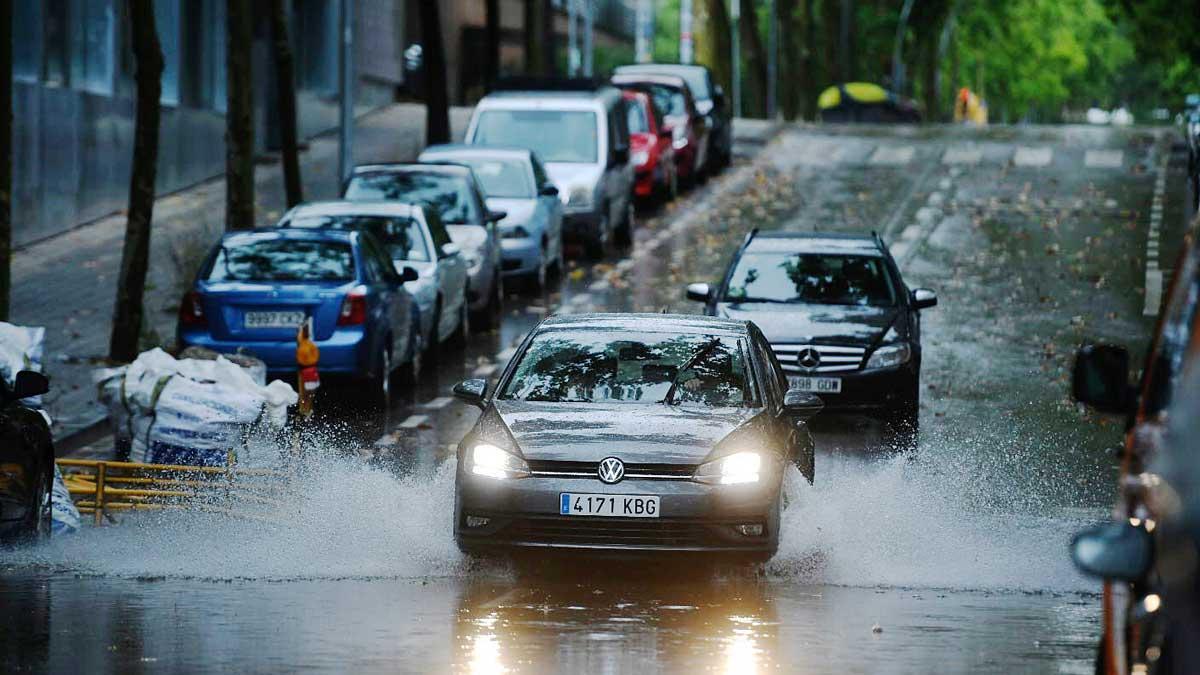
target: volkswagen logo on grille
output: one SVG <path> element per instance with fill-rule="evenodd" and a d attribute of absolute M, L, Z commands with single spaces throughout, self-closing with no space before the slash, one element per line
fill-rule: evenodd
<path fill-rule="evenodd" d="M 623 479 L 625 472 L 625 468 L 623 462 L 619 459 L 615 457 L 609 457 L 600 461 L 598 468 L 598 477 L 603 483 L 610 484 L 615 484 Z"/>
<path fill-rule="evenodd" d="M 820 352 L 815 349 L 810 347 L 800 350 L 797 356 L 797 361 L 800 367 L 810 370 L 817 368 L 820 364 L 821 360 Z"/>

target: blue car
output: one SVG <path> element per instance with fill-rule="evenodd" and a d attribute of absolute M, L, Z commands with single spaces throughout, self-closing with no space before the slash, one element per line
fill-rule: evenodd
<path fill-rule="evenodd" d="M 397 272 L 382 247 L 369 233 L 354 231 L 279 229 L 226 234 L 205 260 L 192 287 L 181 303 L 177 334 L 180 346 L 199 346 L 227 353 L 241 350 L 265 361 L 270 377 L 294 380 L 297 369 L 295 351 L 298 326 L 311 319 L 314 339 L 320 350 L 319 372 L 323 380 L 342 379 L 366 384 L 370 402 L 386 406 L 390 401 L 391 374 L 401 365 L 415 377 L 419 371 L 421 344 L 418 308 L 402 285 L 417 278 L 416 270 L 406 267 Z"/>

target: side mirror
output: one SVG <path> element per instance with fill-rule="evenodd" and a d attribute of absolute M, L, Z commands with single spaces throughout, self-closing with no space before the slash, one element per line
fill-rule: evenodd
<path fill-rule="evenodd" d="M 784 399 L 784 414 L 798 421 L 806 421 L 820 412 L 824 406 L 823 400 L 810 392 L 794 389 L 786 391 Z"/>
<path fill-rule="evenodd" d="M 919 288 L 912 291 L 912 297 L 915 308 L 919 310 L 936 306 L 939 301 L 935 292 L 929 289 Z"/>
<path fill-rule="evenodd" d="M 462 251 L 458 244 L 451 242 L 449 242 L 442 245 L 441 250 L 443 255 L 447 257 L 457 255 Z"/>
<path fill-rule="evenodd" d="M 699 302 L 707 302 L 711 299 L 712 289 L 710 285 L 706 283 L 691 283 L 686 288 L 686 295 L 687 299 Z"/>
<path fill-rule="evenodd" d="M 416 269 L 410 266 L 404 266 L 398 270 L 399 281 L 403 283 L 415 281 L 419 278 L 419 274 Z"/>
<path fill-rule="evenodd" d="M 486 380 L 482 379 L 469 379 L 458 383 L 453 388 L 452 393 L 454 397 L 465 402 L 478 407 L 483 408 L 488 388 L 488 384 Z"/>
<path fill-rule="evenodd" d="M 619 147 L 614 149 L 612 155 L 614 164 L 625 164 L 629 162 L 630 156 L 630 152 L 628 147 Z"/>
<path fill-rule="evenodd" d="M 14 401 L 44 394 L 49 391 L 49 381 L 45 375 L 36 371 L 25 370 L 17 372 L 9 398 Z"/>
<path fill-rule="evenodd" d="M 546 184 L 541 187 L 538 192 L 539 196 L 553 197 L 557 197 L 559 194 L 559 190 L 555 185 L 551 184 Z"/>
<path fill-rule="evenodd" d="M 1071 556 L 1076 567 L 1085 574 L 1107 580 L 1134 582 L 1144 578 L 1152 566 L 1154 547 L 1152 536 L 1143 527 L 1135 527 L 1126 521 L 1108 523 L 1083 531 L 1074 538 L 1071 545 Z"/>
<path fill-rule="evenodd" d="M 1129 384 L 1130 356 L 1125 347 L 1110 345 L 1084 345 L 1077 351 L 1072 374 L 1072 395 L 1075 400 L 1103 412 L 1122 414 L 1129 413 L 1134 402 L 1134 392 Z"/>
<path fill-rule="evenodd" d="M 493 223 L 498 222 L 504 219 L 508 215 L 506 211 L 488 211 L 486 218 L 486 222 Z"/>

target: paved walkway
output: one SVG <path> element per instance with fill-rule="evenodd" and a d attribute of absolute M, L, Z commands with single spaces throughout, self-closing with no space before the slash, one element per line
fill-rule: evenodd
<path fill-rule="evenodd" d="M 55 436 L 60 440 L 105 418 L 105 411 L 97 402 L 90 375 L 107 352 L 125 222 L 124 214 L 116 214 L 18 250 L 13 257 L 13 323 L 46 327 L 45 369 L 52 378 L 52 393 L 46 398 L 48 410 L 55 421 Z M 146 294 L 146 347 L 172 341 L 178 304 L 198 261 L 224 229 L 224 181 L 218 178 L 156 200 L 151 255 Z M 355 135 L 356 162 L 413 160 L 424 145 L 424 108 L 418 104 L 399 104 L 359 117 Z M 332 198 L 338 193 L 336 133 L 313 138 L 301 160 L 306 200 Z M 272 224 L 284 210 L 282 168 L 276 163 L 258 165 L 256 172 L 257 221 L 264 226 Z M 470 110 L 458 107 L 452 111 L 452 126 L 456 138 L 462 135 Z"/>

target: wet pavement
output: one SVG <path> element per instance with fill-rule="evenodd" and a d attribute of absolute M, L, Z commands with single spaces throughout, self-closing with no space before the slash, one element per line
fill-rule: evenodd
<path fill-rule="evenodd" d="M 351 416 L 340 391 L 324 392 L 337 423 L 313 439 L 321 454 L 292 484 L 290 504 L 255 521 L 200 514 L 153 514 L 28 550 L 0 552 L 0 663 L 3 670 L 149 672 L 179 670 L 414 672 L 929 672 L 1091 672 L 1099 615 L 1098 585 L 1072 570 L 1065 549 L 1072 533 L 1105 515 L 1112 500 L 1120 422 L 1083 413 L 1066 398 L 1071 351 L 1083 338 L 1101 338 L 1143 349 L 1154 319 L 1150 249 L 1168 271 L 1184 224 L 1181 164 L 1167 137 L 1151 131 L 1060 127 L 952 129 L 794 127 L 764 147 L 744 148 L 736 166 L 661 212 L 643 214 L 632 253 L 602 263 L 573 265 L 556 289 L 541 296 L 511 295 L 502 327 L 446 354 L 437 370 L 379 420 Z M 909 285 L 937 289 L 941 304 L 925 312 L 920 449 L 911 459 L 889 453 L 874 422 L 850 418 L 818 418 L 816 485 L 790 475 L 779 554 L 760 569 L 717 565 L 693 557 L 599 562 L 577 557 L 512 564 L 464 560 L 452 543 L 453 450 L 477 412 L 449 399 L 449 388 L 461 378 L 494 377 L 527 331 L 552 311 L 700 311 L 681 292 L 687 281 L 716 281 L 737 244 L 754 227 L 879 232 L 892 247 Z M 1164 206 L 1156 246 L 1149 246 L 1156 189 Z"/>

